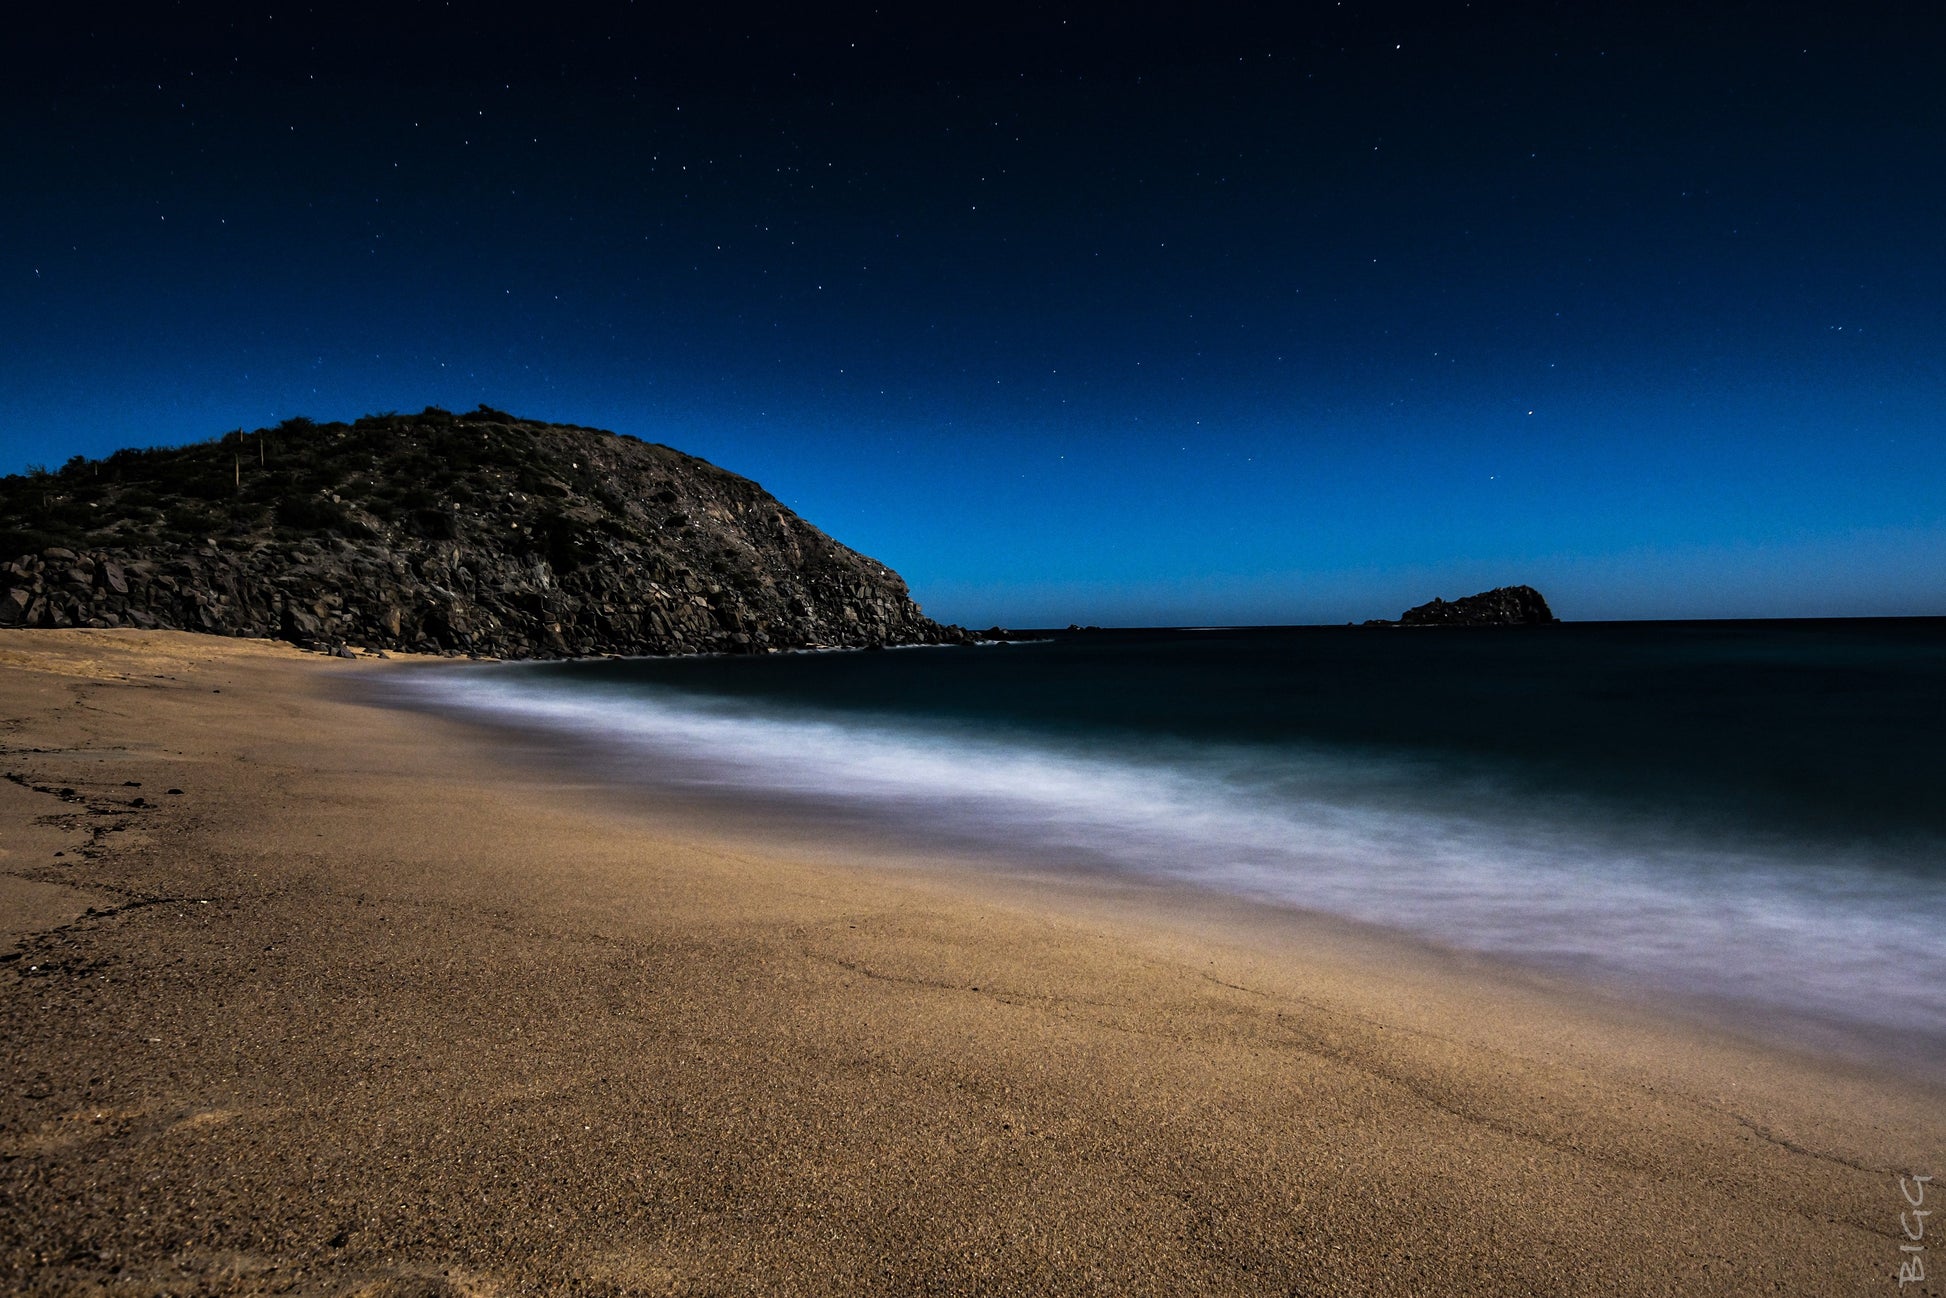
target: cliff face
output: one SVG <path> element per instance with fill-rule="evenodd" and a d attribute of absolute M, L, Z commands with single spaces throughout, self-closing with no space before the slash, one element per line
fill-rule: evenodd
<path fill-rule="evenodd" d="M 1374 621 L 1367 625 L 1455 626 L 1539 625 L 1557 621 L 1540 592 L 1530 586 L 1518 585 L 1498 588 L 1449 602 L 1439 598 L 1406 611 L 1396 622 Z"/>
<path fill-rule="evenodd" d="M 159 627 L 330 644 L 507 657 L 761 651 L 772 648 L 960 642 L 967 634 L 924 617 L 898 574 L 834 541 L 795 515 L 755 483 L 669 448 L 594 429 L 534 423 L 484 409 L 459 417 L 437 410 L 317 426 L 303 420 L 185 448 L 135 451 L 0 480 L 0 625 Z"/>

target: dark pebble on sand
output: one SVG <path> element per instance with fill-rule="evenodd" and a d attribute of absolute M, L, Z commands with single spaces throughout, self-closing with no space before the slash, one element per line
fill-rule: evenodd
<path fill-rule="evenodd" d="M 170 795 L 181 795 L 184 791 L 179 788 L 170 788 L 165 792 Z"/>

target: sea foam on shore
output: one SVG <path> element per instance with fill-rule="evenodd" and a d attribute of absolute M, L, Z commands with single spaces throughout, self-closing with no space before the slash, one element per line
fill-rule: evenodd
<path fill-rule="evenodd" d="M 1350 744 L 1299 733 L 1226 739 L 1134 724 L 1035 726 L 975 708 L 900 706 L 897 690 L 862 707 L 843 689 L 725 691 L 723 681 L 775 671 L 773 663 L 717 664 L 703 682 L 673 666 L 512 666 L 408 675 L 391 686 L 401 701 L 499 724 L 543 729 L 607 781 L 713 799 L 786 802 L 799 825 L 835 833 L 866 826 L 909 843 L 1051 868 L 1102 869 L 1360 920 L 1463 949 L 1632 986 L 1651 995 L 1707 998 L 1752 1026 L 1786 1034 L 1815 1029 L 1871 1053 L 1920 1057 L 1946 1044 L 1946 959 L 1936 939 L 1946 921 L 1946 877 L 1929 869 L 1925 836 L 1881 842 L 1724 827 L 1661 812 L 1651 799 L 1616 800 L 1523 778 L 1520 768 L 1442 745 Z M 915 670 L 946 693 L 979 653 L 929 655 Z M 979 690 L 979 665 L 959 685 Z"/>

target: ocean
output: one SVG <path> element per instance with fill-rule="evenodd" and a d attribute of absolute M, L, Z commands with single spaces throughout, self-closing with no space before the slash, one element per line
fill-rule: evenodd
<path fill-rule="evenodd" d="M 389 700 L 526 733 L 644 803 L 701 802 L 783 818 L 808 831 L 888 837 L 917 851 L 1180 886 L 1376 925 L 1446 947 L 1596 981 L 1652 1001 L 1705 1006 L 1754 1032 L 1933 1064 L 1946 1060 L 1946 619 L 1593 624 L 1484 629 L 1226 628 L 1055 633 L 1035 643 L 859 652 L 482 665 L 388 676 Z"/>

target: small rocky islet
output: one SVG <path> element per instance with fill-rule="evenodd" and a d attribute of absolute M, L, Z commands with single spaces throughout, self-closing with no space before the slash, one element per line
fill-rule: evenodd
<path fill-rule="evenodd" d="M 281 639 L 307 646 L 517 658 L 695 653 L 972 642 L 972 633 L 925 617 L 897 573 L 809 525 L 754 482 L 668 447 L 597 429 L 528 421 L 486 407 L 459 416 L 439 409 L 326 424 L 302 419 L 183 447 L 125 451 L 0 479 L 0 626 L 156 628 Z"/>
<path fill-rule="evenodd" d="M 1407 610 L 1396 620 L 1372 619 L 1363 625 L 1375 627 L 1532 626 L 1558 622 L 1541 593 L 1529 585 L 1514 585 L 1492 589 L 1451 601 L 1437 598 Z"/>

